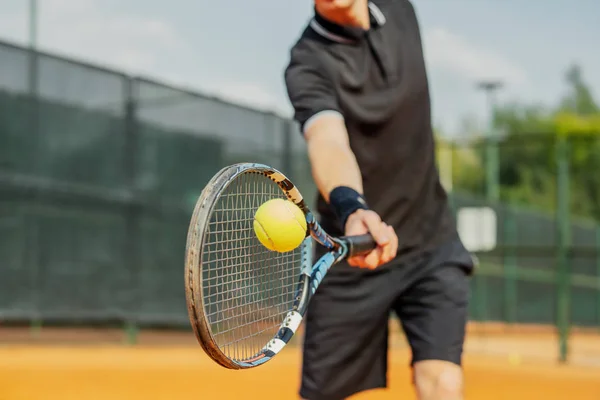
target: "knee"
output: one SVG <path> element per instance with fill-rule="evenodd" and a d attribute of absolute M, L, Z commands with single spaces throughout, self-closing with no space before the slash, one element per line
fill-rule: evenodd
<path fill-rule="evenodd" d="M 428 400 L 432 399 L 439 400 L 461 400 L 463 397 L 463 382 L 462 369 L 458 366 L 451 363 L 440 361 L 427 361 L 420 365 L 415 365 L 414 374 L 414 382 L 417 393 L 420 400 Z"/>

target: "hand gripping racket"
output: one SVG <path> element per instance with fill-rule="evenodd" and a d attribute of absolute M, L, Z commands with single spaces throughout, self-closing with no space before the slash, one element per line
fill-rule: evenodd
<path fill-rule="evenodd" d="M 242 163 L 227 167 L 218 172 L 205 187 L 195 206 L 188 233 L 185 266 L 185 288 L 190 321 L 200 345 L 211 358 L 223 367 L 231 369 L 244 369 L 259 366 L 273 358 L 291 339 L 303 320 L 309 301 L 328 271 L 333 265 L 350 256 L 367 253 L 376 247 L 372 236 L 332 237 L 322 228 L 306 205 L 300 192 L 284 174 L 266 165 L 250 163 Z M 276 198 L 287 198 L 296 204 L 304 213 L 307 223 L 306 237 L 299 248 L 286 253 L 270 251 L 259 242 L 253 230 L 253 219 L 256 211 L 264 202 Z M 311 247 L 312 238 L 328 251 L 313 264 Z"/>

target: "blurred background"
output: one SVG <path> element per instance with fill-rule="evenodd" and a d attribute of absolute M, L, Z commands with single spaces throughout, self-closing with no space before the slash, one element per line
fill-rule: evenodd
<path fill-rule="evenodd" d="M 179 0 L 173 3 L 148 0 L 0 0 L 0 399 L 163 398 L 195 394 L 203 399 L 255 396 L 239 387 L 270 381 L 264 371 L 233 376 L 212 365 L 197 346 L 188 322 L 182 274 L 187 227 L 193 206 L 205 184 L 222 166 L 241 161 L 264 162 L 284 171 L 310 200 L 316 193 L 302 138 L 294 121 L 282 78 L 291 47 L 312 14 L 312 2 Z M 592 0 L 414 1 L 421 25 L 432 96 L 440 174 L 450 195 L 461 237 L 480 262 L 472 283 L 469 333 L 466 346 L 467 377 L 472 376 L 471 398 L 550 398 L 600 399 L 600 199 L 600 24 L 600 3 Z M 260 393 L 256 398 L 295 398 L 299 369 L 297 350 L 263 369 L 282 375 L 278 394 Z M 391 346 L 398 349 L 391 390 L 409 395 L 407 346 L 394 320 Z M 218 379 L 240 379 L 240 385 L 217 385 Z M 389 392 L 366 394 L 364 398 L 388 398 Z"/>

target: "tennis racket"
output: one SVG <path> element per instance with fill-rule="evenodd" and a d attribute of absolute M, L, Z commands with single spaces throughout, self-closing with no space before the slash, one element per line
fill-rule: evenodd
<path fill-rule="evenodd" d="M 241 163 L 226 167 L 217 173 L 205 187 L 196 204 L 188 231 L 185 265 L 185 288 L 189 318 L 197 339 L 207 355 L 223 367 L 236 370 L 256 367 L 269 361 L 289 343 L 302 321 L 312 296 L 331 267 L 345 258 L 371 251 L 376 245 L 371 235 L 344 237 L 331 237 L 320 225 L 305 203 L 300 192 L 284 174 L 266 165 L 253 163 Z M 290 199 L 303 211 L 307 222 L 306 237 L 299 248 L 285 253 L 270 251 L 260 243 L 253 230 L 253 219 L 256 211 L 264 202 L 277 198 Z M 328 250 L 313 265 L 311 248 L 314 240 Z"/>

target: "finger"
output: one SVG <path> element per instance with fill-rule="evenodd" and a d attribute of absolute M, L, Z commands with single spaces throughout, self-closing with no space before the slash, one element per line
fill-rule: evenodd
<path fill-rule="evenodd" d="M 399 245 L 399 240 L 393 227 L 389 227 L 391 234 L 392 238 L 391 245 L 391 257 L 394 258 L 397 256 L 398 249 Z"/>
<path fill-rule="evenodd" d="M 382 248 L 376 248 L 376 249 L 370 252 L 369 254 L 365 256 L 365 260 L 364 260 L 367 268 L 372 269 L 377 268 L 381 263 L 381 259 L 383 252 Z"/>
<path fill-rule="evenodd" d="M 365 215 L 364 221 L 369 231 L 379 246 L 383 246 L 387 244 L 390 240 L 388 232 L 386 228 L 387 225 L 381 221 L 381 219 L 374 213 L 370 213 L 367 215 Z"/>
<path fill-rule="evenodd" d="M 390 240 L 388 244 L 384 246 L 383 250 L 382 261 L 387 262 L 391 261 L 395 256 L 397 252 L 398 240 L 393 228 L 387 225 L 386 230 L 390 238 Z"/>
<path fill-rule="evenodd" d="M 367 265 L 366 264 L 364 260 L 365 257 L 363 256 L 355 256 L 347 259 L 348 264 L 351 266 L 356 267 L 363 268 Z"/>

